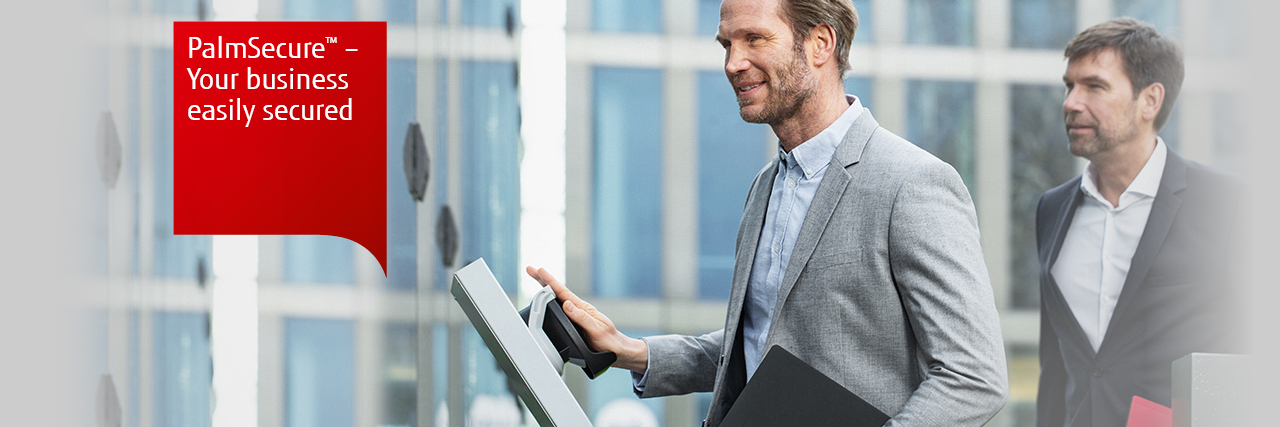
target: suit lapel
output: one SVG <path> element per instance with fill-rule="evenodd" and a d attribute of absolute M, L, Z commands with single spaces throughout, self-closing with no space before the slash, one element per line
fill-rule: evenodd
<path fill-rule="evenodd" d="M 799 275 L 811 257 L 817 244 L 848 185 L 851 181 L 850 173 L 845 169 L 859 161 L 871 135 L 880 125 L 865 108 L 852 125 L 833 155 L 806 214 L 787 265 L 771 317 L 771 325 L 777 325 L 782 306 L 798 279 Z M 774 328 L 770 327 L 769 338 L 772 338 Z"/>
<path fill-rule="evenodd" d="M 742 221 L 743 230 L 739 235 L 736 246 L 735 263 L 728 309 L 725 340 L 732 341 L 735 336 L 756 252 L 772 188 L 772 184 L 778 168 L 778 159 L 776 155 L 772 161 L 759 176 L 747 200 Z"/>
<path fill-rule="evenodd" d="M 1186 165 L 1183 159 L 1168 149 L 1165 167 L 1159 188 L 1137 247 L 1106 333 L 1099 348 L 1100 352 L 1106 348 L 1114 326 L 1122 324 L 1125 320 L 1126 308 L 1132 304 L 1162 246 L 1182 204 L 1181 190 L 1185 188 Z"/>
<path fill-rule="evenodd" d="M 1077 348 L 1086 349 L 1092 357 L 1097 355 L 1092 346 L 1052 275 L 1052 268 L 1062 247 L 1076 210 L 1083 201 L 1084 193 L 1080 189 L 1081 177 L 1076 177 L 1067 187 L 1070 191 L 1068 197 L 1054 217 L 1056 219 L 1051 237 L 1053 243 L 1045 253 L 1041 253 L 1041 275 L 1048 278 L 1049 287 L 1042 288 L 1042 298 L 1049 304 L 1056 306 L 1057 310 L 1052 310 L 1051 315 L 1059 325 L 1070 325 L 1068 330 L 1059 330 L 1059 337 L 1074 341 Z"/>

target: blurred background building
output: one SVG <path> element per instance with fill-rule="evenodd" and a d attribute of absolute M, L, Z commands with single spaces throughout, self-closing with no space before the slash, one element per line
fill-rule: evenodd
<path fill-rule="evenodd" d="M 447 293 L 451 272 L 482 256 L 519 307 L 533 286 L 521 270 L 527 264 L 546 266 L 606 313 L 628 334 L 700 333 L 722 328 L 733 260 L 733 241 L 750 180 L 777 149 L 769 127 L 741 122 L 723 70 L 723 50 L 712 38 L 718 23 L 719 0 L 260 0 L 243 8 L 214 0 L 106 0 L 94 3 L 109 20 L 91 57 L 95 82 L 92 107 L 111 112 L 124 151 L 119 183 L 94 197 L 95 273 L 105 278 L 90 325 L 92 371 L 111 374 L 126 427 L 210 426 L 315 427 L 380 426 L 504 426 L 530 423 L 490 353 Z M 1185 88 L 1161 136 L 1183 156 L 1233 171 L 1241 167 L 1241 84 L 1213 77 L 1238 65 L 1241 9 L 1235 1 L 1181 0 L 853 0 L 861 19 L 844 85 L 887 127 L 955 166 L 974 198 L 1009 357 L 1010 402 L 989 426 L 1032 425 L 1037 381 L 1038 279 L 1032 216 L 1040 193 L 1078 174 L 1084 164 L 1068 154 L 1061 116 L 1063 47 L 1077 31 L 1116 16 L 1133 16 L 1183 41 L 1188 56 Z M 173 235 L 173 54 L 171 22 L 213 19 L 387 21 L 388 275 L 384 278 L 371 254 L 348 240 L 325 236 L 263 236 L 247 238 Z M 709 393 L 640 401 L 630 391 L 630 375 L 615 369 L 593 382 L 571 368 L 565 379 L 596 426 L 690 426 L 699 424 L 710 401 Z M 411 199 L 401 165 L 405 134 L 411 122 L 421 123 L 432 165 L 425 201 Z M 440 243 L 448 215 L 457 231 L 458 255 L 445 261 Z"/>

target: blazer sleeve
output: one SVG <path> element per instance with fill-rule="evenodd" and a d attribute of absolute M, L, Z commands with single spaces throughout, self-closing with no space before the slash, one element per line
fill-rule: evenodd
<path fill-rule="evenodd" d="M 1059 339 L 1051 323 L 1043 300 L 1046 290 L 1046 284 L 1041 282 L 1040 327 L 1039 352 L 1040 364 L 1040 374 L 1036 406 L 1037 427 L 1062 427 L 1065 422 L 1065 397 L 1066 369 L 1061 353 Z M 1046 240 L 1043 228 L 1049 227 L 1054 219 L 1051 215 L 1046 217 L 1043 211 L 1045 202 L 1043 196 L 1038 204 L 1036 221 L 1037 233 L 1037 247 L 1041 248 L 1052 243 Z"/>
<path fill-rule="evenodd" d="M 924 162 L 902 183 L 893 203 L 889 228 L 889 257 L 892 276 L 899 293 L 921 356 L 923 380 L 900 411 L 885 426 L 982 426 L 1003 407 L 1008 394 L 1007 369 L 999 321 L 980 243 L 976 215 L 967 190 L 958 174 L 948 165 L 939 161 Z"/>
<path fill-rule="evenodd" d="M 654 336 L 643 338 L 649 347 L 649 363 L 647 373 L 648 377 L 644 390 L 639 396 L 643 398 L 712 391 L 723 343 L 724 329 L 699 336 L 671 335 Z"/>

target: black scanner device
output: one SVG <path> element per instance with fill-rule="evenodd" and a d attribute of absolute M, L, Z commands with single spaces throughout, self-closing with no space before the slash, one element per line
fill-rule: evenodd
<path fill-rule="evenodd" d="M 584 338 L 585 332 L 581 327 L 571 321 L 561 307 L 563 303 L 560 299 L 534 298 L 534 302 L 528 307 L 518 312 L 525 323 L 529 325 L 529 318 L 534 307 L 546 299 L 542 325 L 542 331 L 558 354 L 561 363 L 566 361 L 581 366 L 588 377 L 594 379 L 608 369 L 617 359 L 616 354 L 612 352 L 600 352 L 592 351 L 588 346 Z M 548 358 L 554 357 L 547 353 Z M 544 289 L 550 292 L 550 287 Z M 530 324 L 532 332 L 536 333 Z"/>

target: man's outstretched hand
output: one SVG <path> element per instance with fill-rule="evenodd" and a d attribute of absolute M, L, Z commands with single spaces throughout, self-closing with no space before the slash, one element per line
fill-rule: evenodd
<path fill-rule="evenodd" d="M 611 320 L 592 305 L 582 300 L 544 269 L 538 269 L 531 266 L 525 268 L 527 274 L 536 280 L 543 286 L 550 286 L 558 299 L 564 302 L 562 307 L 568 317 L 585 331 L 589 346 L 596 351 L 610 351 L 618 356 L 613 366 L 644 374 L 647 368 L 648 356 L 647 344 L 642 340 L 631 338 L 619 332 Z"/>

